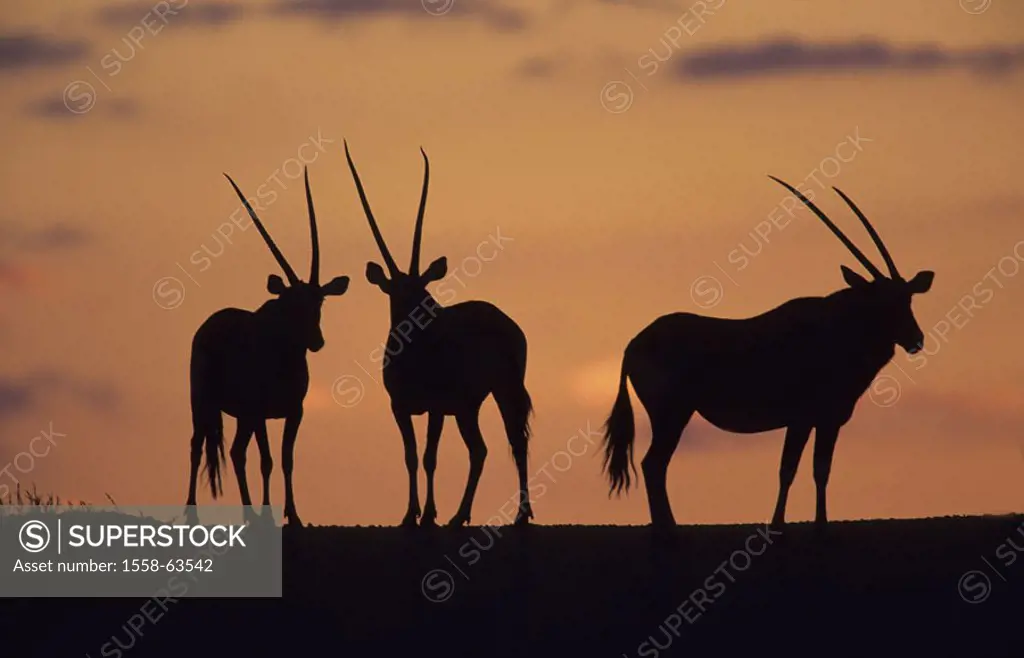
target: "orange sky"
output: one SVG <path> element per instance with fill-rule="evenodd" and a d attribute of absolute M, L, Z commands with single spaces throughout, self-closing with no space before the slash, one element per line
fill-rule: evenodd
<path fill-rule="evenodd" d="M 731 318 L 758 313 L 792 297 L 827 293 L 843 285 L 838 265 L 856 266 L 841 244 L 803 209 L 790 218 L 777 208 L 786 195 L 767 173 L 815 191 L 820 204 L 871 255 L 870 243 L 830 185 L 848 192 L 874 221 L 904 272 L 935 270 L 933 290 L 914 301 L 930 354 L 911 360 L 901 350 L 841 435 L 829 493 L 832 519 L 1010 512 L 1024 508 L 1024 354 L 1018 347 L 1024 284 L 1013 249 L 1024 237 L 1022 190 L 1024 6 L 1009 0 L 819 2 L 726 0 L 636 1 L 290 0 L 284 2 L 50 3 L 15 0 L 0 7 L 0 99 L 3 139 L 0 182 L 0 338 L 0 466 L 12 463 L 50 423 L 58 435 L 50 452 L 7 472 L 46 491 L 101 504 L 107 492 L 123 505 L 184 503 L 189 435 L 188 362 L 191 336 L 208 315 L 225 306 L 257 308 L 276 265 L 255 231 L 228 230 L 238 202 L 221 173 L 226 171 L 250 194 L 276 174 L 277 197 L 260 215 L 297 270 L 308 267 L 308 235 L 297 156 L 307 160 L 321 228 L 323 277 L 352 276 L 348 294 L 326 301 L 322 324 L 327 346 L 309 358 L 312 382 L 296 454 L 296 499 L 304 522 L 318 524 L 395 524 L 406 510 L 406 482 L 401 442 L 370 355 L 387 336 L 387 298 L 363 278 L 366 260 L 379 260 L 343 157 L 342 138 L 347 138 L 386 238 L 400 262 L 408 257 L 425 147 L 432 165 L 423 259 L 448 256 L 454 300 L 485 299 L 500 305 L 529 335 L 528 383 L 537 411 L 530 474 L 552 474 L 534 509 L 538 523 L 647 523 L 644 491 L 609 501 L 596 442 L 581 456 L 559 456 L 575 433 L 598 432 L 613 402 L 622 349 L 641 328 L 664 312 L 702 310 Z M 762 521 L 774 506 L 782 433 L 730 436 L 695 420 L 684 438 L 669 475 L 670 494 L 679 523 Z M 486 403 L 482 425 L 490 450 L 472 518 L 484 522 L 516 493 L 514 467 L 492 402 Z M 450 419 L 439 452 L 438 505 L 443 521 L 455 512 L 469 467 L 465 449 Z M 812 518 L 814 489 L 807 458 L 790 497 L 790 520 Z M 472 254 L 500 231 L 505 247 L 481 267 Z M 640 455 L 650 438 L 636 400 Z M 275 505 L 284 501 L 280 467 L 272 484 Z M 229 503 L 238 501 L 233 475 L 224 485 Z M 279 450 L 281 421 L 270 426 L 275 453 Z M 257 482 L 258 459 L 252 447 L 250 483 Z"/>

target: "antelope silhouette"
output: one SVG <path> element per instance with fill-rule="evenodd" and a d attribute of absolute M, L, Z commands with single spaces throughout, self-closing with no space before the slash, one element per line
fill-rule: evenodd
<path fill-rule="evenodd" d="M 269 480 L 273 466 L 265 420 L 285 418 L 281 456 L 285 482 L 285 518 L 293 526 L 302 526 L 295 507 L 292 476 L 295 444 L 309 382 L 307 351 L 318 352 L 325 344 L 320 325 L 322 304 L 326 296 L 340 296 L 348 289 L 349 277 L 340 275 L 322 286 L 319 281 L 319 240 L 307 169 L 304 176 L 311 235 L 312 255 L 309 283 L 301 281 L 273 241 L 250 204 L 230 176 L 224 174 L 243 203 L 261 236 L 287 277 L 287 284 L 277 275 L 268 275 L 267 291 L 276 296 L 254 311 L 228 307 L 214 313 L 200 326 L 193 338 L 190 369 L 193 430 L 191 441 L 191 472 L 187 506 L 193 511 L 196 503 L 196 482 L 204 447 L 209 483 L 214 500 L 222 493 L 220 464 L 224 456 L 222 412 L 237 418 L 236 434 L 230 452 L 243 504 L 249 513 L 251 505 L 246 476 L 246 454 L 250 439 L 255 432 L 260 453 L 264 509 L 270 505 Z"/>
<path fill-rule="evenodd" d="M 390 397 L 392 411 L 402 437 L 409 480 L 409 504 L 401 525 L 414 526 L 421 515 L 417 483 L 417 446 L 412 416 L 428 414 L 427 435 L 423 464 L 427 477 L 427 499 L 419 522 L 424 526 L 435 525 L 437 512 L 434 495 L 435 459 L 446 415 L 454 416 L 469 453 L 470 466 L 466 488 L 458 510 L 447 525 L 456 526 L 469 524 L 474 497 L 488 451 L 479 427 L 479 410 L 489 395 L 493 395 L 504 424 L 518 474 L 520 503 L 515 524 L 526 524 L 533 516 L 527 484 L 527 462 L 532 402 L 525 385 L 527 339 L 518 325 L 495 305 L 482 301 L 468 301 L 444 307 L 426 290 L 427 285 L 444 277 L 448 271 L 446 257 L 437 258 L 421 274 L 419 265 L 423 220 L 429 181 L 429 160 L 421 147 L 425 170 L 408 273 L 403 273 L 392 258 L 373 215 L 345 141 L 345 153 L 368 223 L 389 272 L 373 261 L 366 264 L 366 279 L 389 297 L 390 327 L 382 369 L 384 385 Z"/>
<path fill-rule="evenodd" d="M 888 266 L 889 276 L 885 276 L 820 209 L 789 184 L 770 176 L 795 195 L 818 216 L 873 276 L 872 282 L 844 266 L 840 268 L 847 287 L 824 297 L 798 297 L 755 317 L 728 319 L 676 312 L 656 319 L 632 339 L 624 352 L 617 398 L 605 426 L 605 471 L 615 494 L 629 490 L 633 471 L 634 421 L 626 383 L 628 378 L 650 419 L 653 437 L 642 464 L 652 524 L 658 529 L 675 525 L 666 489 L 666 471 L 686 424 L 695 412 L 720 429 L 736 433 L 756 433 L 786 428 L 780 468 L 780 487 L 771 525 L 784 527 L 788 493 L 810 433 L 816 431 L 813 462 L 816 491 L 815 527 L 821 530 L 827 526 L 826 491 L 839 431 L 852 416 L 856 403 L 880 371 L 893 358 L 896 344 L 912 355 L 922 348 L 924 337 L 911 308 L 911 296 L 929 291 L 935 274 L 924 270 L 908 281 L 902 277 L 881 238 L 858 207 L 839 189 L 833 188 L 860 219 Z"/>

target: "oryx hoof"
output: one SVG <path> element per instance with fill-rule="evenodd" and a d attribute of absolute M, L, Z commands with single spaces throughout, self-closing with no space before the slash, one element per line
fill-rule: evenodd
<path fill-rule="evenodd" d="M 459 527 L 466 526 L 470 523 L 470 518 L 468 514 L 463 514 L 461 512 L 457 514 L 448 522 L 447 527 L 453 528 L 454 527 Z"/>
<path fill-rule="evenodd" d="M 287 522 L 284 527 L 295 529 L 302 528 L 303 524 L 296 512 L 292 511 L 293 512 L 285 512 L 285 518 Z"/>

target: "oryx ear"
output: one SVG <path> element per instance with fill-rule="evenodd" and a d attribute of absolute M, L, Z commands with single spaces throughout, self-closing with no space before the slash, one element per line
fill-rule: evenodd
<path fill-rule="evenodd" d="M 917 273 L 913 279 L 908 282 L 908 286 L 911 293 L 916 294 L 925 293 L 931 288 L 934 277 L 934 272 L 930 271 L 922 271 Z"/>
<path fill-rule="evenodd" d="M 276 274 L 268 275 L 267 289 L 269 293 L 276 295 L 283 294 L 287 288 L 285 282 Z"/>
<path fill-rule="evenodd" d="M 366 266 L 365 275 L 368 282 L 377 286 L 386 292 L 389 281 L 382 267 L 378 264 L 374 262 L 368 262 Z"/>
<path fill-rule="evenodd" d="M 324 296 L 339 296 L 344 294 L 347 290 L 350 280 L 348 276 L 340 276 L 333 279 L 322 287 L 321 291 Z"/>
<path fill-rule="evenodd" d="M 442 279 L 447 274 L 447 262 L 446 257 L 440 257 L 431 263 L 430 265 L 421 277 L 425 283 L 428 283 Z"/>
<path fill-rule="evenodd" d="M 850 269 L 844 265 L 841 265 L 841 270 L 844 280 L 851 288 L 854 288 L 865 285 L 869 283 L 864 277 Z"/>

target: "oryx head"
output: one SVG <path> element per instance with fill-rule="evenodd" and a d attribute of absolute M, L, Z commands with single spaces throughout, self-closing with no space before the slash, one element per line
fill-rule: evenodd
<path fill-rule="evenodd" d="M 425 166 L 422 190 L 414 232 L 411 260 L 408 273 L 403 273 L 396 264 L 390 253 L 372 213 L 361 181 L 349 153 L 347 142 L 345 142 L 346 157 L 357 188 L 363 209 L 388 271 L 387 274 L 377 262 L 368 262 L 366 268 L 366 279 L 378 287 L 391 298 L 392 308 L 406 310 L 422 303 L 427 296 L 426 287 L 429 283 L 442 279 L 447 274 L 447 262 L 444 256 L 433 261 L 424 272 L 420 272 L 420 250 L 423 222 L 429 179 L 429 162 L 425 153 L 421 148 Z"/>
<path fill-rule="evenodd" d="M 308 170 L 305 170 L 305 188 L 310 225 L 312 249 L 309 283 L 300 280 L 272 239 L 246 198 L 229 175 L 224 174 L 245 206 L 254 224 L 287 277 L 287 283 L 274 273 L 268 276 L 267 291 L 278 296 L 277 302 L 287 323 L 288 335 L 297 337 L 303 347 L 313 352 L 319 351 L 325 343 L 320 326 L 322 304 L 326 296 L 339 296 L 345 293 L 349 284 L 349 276 L 340 276 L 321 286 L 319 280 L 319 242 L 314 208 L 309 185 Z"/>
<path fill-rule="evenodd" d="M 773 176 L 769 177 L 782 185 L 795 195 L 819 217 L 873 276 L 873 280 L 869 281 L 845 266 L 841 266 L 843 277 L 850 288 L 856 291 L 866 311 L 870 313 L 876 329 L 884 334 L 885 339 L 899 345 L 911 355 L 923 348 L 924 336 L 914 316 L 911 305 L 912 295 L 928 292 L 931 287 L 935 272 L 925 270 L 917 273 L 911 280 L 905 280 L 899 272 L 894 261 L 880 237 L 860 209 L 838 188 L 832 187 L 851 208 L 867 230 L 882 256 L 889 270 L 889 277 L 885 276 L 841 231 L 818 207 L 790 185 Z"/>

